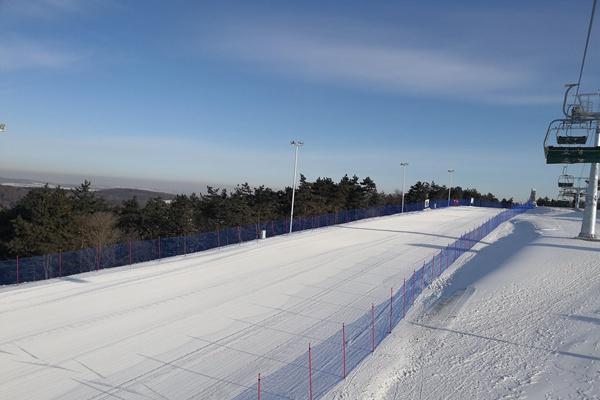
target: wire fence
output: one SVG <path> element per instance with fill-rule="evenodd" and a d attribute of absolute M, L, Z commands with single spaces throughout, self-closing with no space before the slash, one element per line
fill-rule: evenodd
<path fill-rule="evenodd" d="M 15 284 L 49 279 L 98 270 L 140 263 L 170 257 L 184 255 L 260 239 L 264 230 L 267 237 L 276 236 L 289 233 L 289 218 L 276 221 L 261 222 L 254 224 L 224 228 L 218 228 L 214 231 L 174 237 L 157 238 L 152 240 L 131 240 L 127 242 L 106 246 L 99 245 L 94 247 L 30 257 L 20 257 L 10 260 L 0 261 L 0 285 Z M 402 213 L 401 205 L 386 205 L 386 206 L 352 210 L 345 210 L 335 213 L 294 218 L 292 225 L 294 232 L 351 222 L 363 219 Z M 448 206 L 465 205 L 500 208 L 502 203 L 476 201 L 472 203 L 466 200 L 453 200 L 450 204 L 446 201 L 430 201 L 430 208 L 443 208 Z M 424 209 L 424 202 L 405 204 L 404 212 L 420 211 Z"/>
<path fill-rule="evenodd" d="M 306 350 L 301 355 L 265 376 L 260 374 L 260 370 L 256 371 L 254 385 L 246 385 L 244 390 L 233 398 L 234 400 L 319 399 L 341 381 L 368 356 L 374 352 L 377 347 L 393 329 L 405 316 L 419 295 L 458 258 L 470 249 L 502 223 L 527 210 L 529 206 L 518 206 L 495 215 L 441 250 L 416 269 L 410 277 L 399 282 L 396 289 L 390 289 L 390 295 L 386 301 L 371 305 L 371 309 L 349 324 L 341 324 L 341 328 L 330 337 L 312 344 L 307 340 L 303 341 Z"/>

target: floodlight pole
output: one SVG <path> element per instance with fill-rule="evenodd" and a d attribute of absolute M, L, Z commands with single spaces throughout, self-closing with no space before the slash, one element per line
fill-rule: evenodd
<path fill-rule="evenodd" d="M 583 216 L 581 232 L 580 231 L 579 238 L 586 239 L 596 239 L 596 232 L 595 234 L 598 195 L 598 171 L 599 163 L 591 163 L 590 172 L 587 192 L 586 193 L 585 207 Z M 596 124 L 596 128 L 594 140 L 594 146 L 598 146 L 600 142 L 600 128 L 597 120 Z"/>
<path fill-rule="evenodd" d="M 450 205 L 451 197 L 452 179 L 452 174 L 454 171 L 454 169 L 448 169 L 449 176 L 449 180 L 448 197 L 448 208 Z"/>
<path fill-rule="evenodd" d="M 402 190 L 402 200 L 401 213 L 405 212 L 404 211 L 405 193 L 405 172 L 406 166 L 410 165 L 406 162 L 401 162 L 400 165 L 402 166 L 403 170 Z"/>
<path fill-rule="evenodd" d="M 304 143 L 300 141 L 291 141 L 290 144 L 295 147 L 294 168 L 293 182 L 292 189 L 292 196 L 291 207 L 290 218 L 289 233 L 292 233 L 293 227 L 294 204 L 295 198 L 295 194 L 297 179 L 297 171 L 298 155 L 299 147 L 303 146 Z"/>

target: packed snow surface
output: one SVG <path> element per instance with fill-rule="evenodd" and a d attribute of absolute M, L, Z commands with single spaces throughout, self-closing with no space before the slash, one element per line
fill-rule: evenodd
<path fill-rule="evenodd" d="M 376 351 L 372 357 L 368 357 L 349 377 L 325 396 L 329 400 L 340 399 L 600 399 L 600 243 L 575 239 L 580 229 L 581 213 L 558 209 L 538 208 L 516 217 L 501 226 L 460 259 L 423 293 L 413 308 Z"/>
<path fill-rule="evenodd" d="M 351 322 L 388 296 L 390 287 L 412 273 L 414 267 L 465 232 L 500 212 L 496 209 L 457 207 L 372 219 L 248 243 L 197 254 L 0 289 L 0 399 L 225 399 L 234 397 L 255 383 L 257 371 L 266 376 L 305 352 L 308 341 L 326 338 L 339 331 L 341 322 Z M 585 322 L 560 316 L 570 324 Z"/>

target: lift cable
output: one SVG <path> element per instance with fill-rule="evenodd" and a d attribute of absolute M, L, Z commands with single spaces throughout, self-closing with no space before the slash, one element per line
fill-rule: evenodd
<path fill-rule="evenodd" d="M 575 96 L 577 96 L 579 92 L 581 82 L 584 68 L 590 39 L 594 19 L 595 11 L 597 0 L 593 0 L 592 8 L 588 27 L 586 40 L 582 59 L 577 83 L 576 92 Z M 584 168 L 586 164 L 581 164 L 581 170 L 579 176 L 583 175 Z"/>
<path fill-rule="evenodd" d="M 579 90 L 585 64 L 589 43 L 592 29 L 594 18 L 595 11 L 597 0 L 593 0 L 592 10 L 591 12 L 590 19 L 588 27 L 587 35 L 584 50 L 581 65 L 579 73 L 579 77 L 577 83 L 576 92 L 575 96 L 579 95 Z"/>

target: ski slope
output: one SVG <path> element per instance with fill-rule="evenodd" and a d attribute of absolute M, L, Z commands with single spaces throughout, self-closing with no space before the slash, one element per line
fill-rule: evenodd
<path fill-rule="evenodd" d="M 351 322 L 388 296 L 390 287 L 412 272 L 414 267 L 462 234 L 500 211 L 496 209 L 457 207 L 367 220 L 239 245 L 203 253 L 0 289 L 0 397 L 10 399 L 231 399 L 255 382 L 258 371 L 266 377 L 304 352 L 308 342 L 326 338 L 339 330 L 342 322 Z"/>
<path fill-rule="evenodd" d="M 557 399 L 600 399 L 600 243 L 574 239 L 580 230 L 581 214 L 567 210 L 539 208 L 518 216 L 500 227 L 460 259 L 424 293 L 407 316 L 372 356 L 368 358 L 344 381 L 327 394 L 326 399 Z"/>

